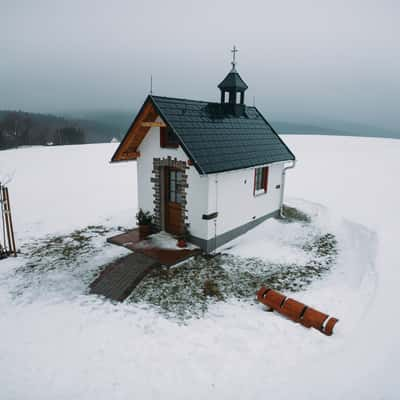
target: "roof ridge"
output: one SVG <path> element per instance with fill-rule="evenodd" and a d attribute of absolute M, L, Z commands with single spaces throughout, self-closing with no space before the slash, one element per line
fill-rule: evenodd
<path fill-rule="evenodd" d="M 154 95 L 148 95 L 152 98 L 156 100 L 157 98 L 173 100 L 182 101 L 192 102 L 194 103 L 213 104 L 222 104 L 218 101 L 196 100 L 192 99 L 182 98 L 166 96 Z M 255 106 L 250 106 L 245 104 L 245 107 L 248 109 L 254 109 L 258 111 L 259 112 Z"/>
<path fill-rule="evenodd" d="M 199 103 L 212 103 L 212 102 L 205 100 L 197 100 L 185 98 L 171 97 L 167 96 L 151 95 L 149 96 L 156 99 L 157 98 L 159 98 L 172 100 L 187 101 Z"/>

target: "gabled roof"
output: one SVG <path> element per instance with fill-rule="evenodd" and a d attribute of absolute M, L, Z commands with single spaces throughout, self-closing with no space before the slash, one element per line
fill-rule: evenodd
<path fill-rule="evenodd" d="M 236 116 L 226 110 L 224 104 L 149 95 L 142 108 L 113 157 L 112 161 L 135 159 L 121 156 L 121 148 L 126 147 L 133 154 L 137 154 L 137 148 L 146 133 L 141 132 L 136 134 L 142 138 L 137 140 L 133 127 L 140 119 L 140 115 L 151 107 L 174 132 L 177 136 L 183 149 L 201 175 L 251 167 L 270 163 L 296 159 L 292 153 L 269 124 L 255 107 L 245 107 L 245 111 L 241 116 Z M 154 118 L 154 112 L 146 111 Z M 130 146 L 129 142 L 136 142 L 135 146 Z"/>

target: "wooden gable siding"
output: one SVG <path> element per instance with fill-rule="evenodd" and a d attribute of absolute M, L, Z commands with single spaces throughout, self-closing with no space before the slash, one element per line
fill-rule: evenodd
<path fill-rule="evenodd" d="M 114 155 L 111 161 L 124 161 L 135 160 L 140 156 L 140 152 L 138 152 L 138 148 L 149 130 L 153 125 L 162 126 L 166 125 L 162 122 L 155 124 L 152 123 L 158 118 L 158 114 L 152 102 L 148 99 L 143 106 L 124 138 Z"/>

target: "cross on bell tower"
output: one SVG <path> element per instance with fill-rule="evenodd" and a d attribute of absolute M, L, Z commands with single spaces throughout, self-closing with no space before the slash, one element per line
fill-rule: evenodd
<path fill-rule="evenodd" d="M 247 85 L 240 76 L 236 69 L 236 54 L 238 50 L 235 45 L 234 45 L 231 51 L 232 55 L 232 62 L 231 60 L 232 69 L 218 86 L 221 91 L 221 104 L 225 104 L 227 103 L 233 106 L 238 105 L 244 106 L 244 93 L 248 87 Z M 226 101 L 226 93 L 229 93 L 228 101 Z"/>
<path fill-rule="evenodd" d="M 232 71 L 236 70 L 235 69 L 236 63 L 235 57 L 236 59 L 236 54 L 239 50 L 237 49 L 235 45 L 234 45 L 232 50 L 231 51 L 233 55 L 232 57 L 233 57 L 231 64 L 232 64 Z"/>

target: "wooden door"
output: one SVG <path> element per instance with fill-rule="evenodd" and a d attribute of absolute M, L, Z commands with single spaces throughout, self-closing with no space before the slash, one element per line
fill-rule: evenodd
<path fill-rule="evenodd" d="M 165 175 L 165 189 L 165 230 L 170 233 L 178 235 L 183 233 L 182 208 L 182 199 L 180 189 L 180 185 L 182 173 L 181 171 L 171 168 L 166 168 Z"/>

